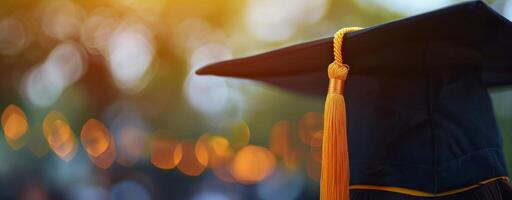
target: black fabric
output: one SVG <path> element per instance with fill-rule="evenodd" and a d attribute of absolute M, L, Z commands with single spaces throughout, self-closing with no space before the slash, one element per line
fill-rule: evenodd
<path fill-rule="evenodd" d="M 507 175 L 502 148 L 502 139 L 497 127 L 489 95 L 477 71 L 452 69 L 427 70 L 423 71 L 419 70 L 404 76 L 396 73 L 365 75 L 351 74 L 345 84 L 345 95 L 347 110 L 347 130 L 350 164 L 351 185 L 380 185 L 402 187 L 433 193 L 437 193 L 466 187 L 487 179 Z M 471 60 L 460 60 L 458 64 L 470 64 Z M 424 66 L 435 67 L 433 63 L 426 61 Z"/>
<path fill-rule="evenodd" d="M 350 199 L 353 200 L 508 200 L 512 199 L 512 188 L 509 183 L 503 180 L 499 180 L 488 183 L 467 191 L 451 195 L 439 197 L 421 197 L 406 195 L 398 193 L 384 191 L 372 190 L 350 190 Z"/>

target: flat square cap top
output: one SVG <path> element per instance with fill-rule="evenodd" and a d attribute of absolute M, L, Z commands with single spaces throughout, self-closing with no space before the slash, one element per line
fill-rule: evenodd
<path fill-rule="evenodd" d="M 347 34 L 344 41 L 343 54 L 344 60 L 351 68 L 351 74 L 399 73 L 406 77 L 408 72 L 418 71 L 422 67 L 433 70 L 451 68 L 458 68 L 481 71 L 486 86 L 512 84 L 512 23 L 480 1 L 473 1 L 460 4 L 419 15 L 395 21 L 378 25 Z M 252 56 L 210 64 L 198 70 L 196 74 L 205 75 L 213 75 L 246 78 L 265 81 L 283 88 L 301 93 L 325 96 L 328 82 L 325 72 L 329 63 L 333 62 L 332 43 L 332 37 L 304 43 Z M 426 60 L 435 64 L 425 66 Z M 281 77 L 288 80 L 280 82 Z"/>

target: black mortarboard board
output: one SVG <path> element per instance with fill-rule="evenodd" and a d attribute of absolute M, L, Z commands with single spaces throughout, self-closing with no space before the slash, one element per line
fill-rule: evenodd
<path fill-rule="evenodd" d="M 387 190 L 421 196 L 438 196 L 462 191 L 484 181 L 507 176 L 502 149 L 502 140 L 496 124 L 487 87 L 512 84 L 512 23 L 481 2 L 475 1 L 460 4 L 431 12 L 375 26 L 346 34 L 343 44 L 343 61 L 351 67 L 346 81 L 344 95 L 346 100 L 348 140 L 350 159 L 350 188 L 360 189 L 369 188 Z M 197 71 L 198 74 L 206 74 L 253 79 L 263 81 L 291 91 L 318 96 L 326 96 L 329 81 L 326 73 L 328 65 L 333 61 L 332 38 L 327 38 L 280 49 L 258 55 L 211 64 Z"/>

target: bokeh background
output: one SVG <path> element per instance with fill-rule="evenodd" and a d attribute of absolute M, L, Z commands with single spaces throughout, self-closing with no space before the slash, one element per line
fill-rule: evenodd
<path fill-rule="evenodd" d="M 257 82 L 195 75 L 194 71 L 207 63 L 250 55 L 285 46 L 332 35 L 338 28 L 346 26 L 370 26 L 428 11 L 462 1 L 448 0 L 412 1 L 408 0 L 170 0 L 86 0 L 81 1 L 51 0 L 2 0 L 0 4 L 0 103 L 2 127 L 0 141 L 0 199 L 136 199 L 219 200 L 262 199 L 267 200 L 318 199 L 323 100 L 295 95 Z M 512 90 L 498 88 L 491 91 L 498 123 L 503 133 L 509 168 L 512 172 Z M 512 0 L 485 1 L 508 19 L 512 19 Z"/>

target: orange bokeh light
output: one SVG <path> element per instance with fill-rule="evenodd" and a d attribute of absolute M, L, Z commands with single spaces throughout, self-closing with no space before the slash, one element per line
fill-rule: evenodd
<path fill-rule="evenodd" d="M 182 149 L 183 154 L 182 158 L 177 167 L 181 172 L 187 175 L 192 176 L 197 176 L 199 175 L 205 170 L 206 166 L 201 163 L 200 159 L 204 159 L 197 156 L 199 154 L 201 155 L 199 156 L 207 156 L 207 154 L 200 153 L 196 152 L 196 145 L 193 140 L 183 140 L 179 145 Z"/>
<path fill-rule="evenodd" d="M 11 147 L 15 150 L 20 149 L 24 144 L 23 140 L 19 140 L 25 135 L 28 129 L 28 124 L 27 119 L 24 112 L 17 106 L 10 104 L 4 111 L 1 118 L 2 127 L 4 132 L 4 136 Z"/>
<path fill-rule="evenodd" d="M 182 150 L 179 142 L 157 138 L 154 138 L 151 142 L 151 162 L 154 166 L 158 168 L 167 170 L 172 169 L 178 165 L 182 158 Z"/>
<path fill-rule="evenodd" d="M 258 182 L 266 178 L 273 172 L 276 165 L 276 160 L 273 154 L 267 149 L 263 147 L 252 145 L 250 145 L 245 147 L 238 151 L 234 158 L 232 167 L 231 171 L 233 176 L 238 182 L 246 184 L 253 184 Z"/>
<path fill-rule="evenodd" d="M 93 119 L 89 119 L 82 127 L 81 136 L 81 140 L 82 144 L 90 156 L 97 157 L 108 149 L 110 144 L 111 136 L 106 128 L 102 123 L 97 120 Z"/>
<path fill-rule="evenodd" d="M 4 136 L 7 144 L 11 147 L 11 149 L 15 150 L 16 151 L 20 149 L 26 145 L 27 141 L 27 137 L 22 137 L 16 140 L 14 140 L 6 136 Z"/>
<path fill-rule="evenodd" d="M 54 111 L 48 113 L 43 122 L 43 132 L 49 145 L 54 152 L 61 158 L 66 161 L 69 161 L 75 155 L 76 151 L 76 139 L 67 121 L 62 114 Z"/>
<path fill-rule="evenodd" d="M 93 156 L 89 154 L 88 155 L 89 158 L 92 162 L 94 164 L 98 167 L 103 169 L 107 169 L 112 165 L 116 158 L 117 153 L 116 149 L 115 140 L 112 138 L 109 139 L 109 144 L 107 150 L 106 150 L 97 156 Z"/>
<path fill-rule="evenodd" d="M 209 148 L 208 146 L 209 142 L 208 142 L 210 137 L 209 136 L 208 134 L 204 134 L 203 136 L 198 139 L 195 145 L 195 153 L 196 157 L 199 162 L 200 163 L 205 166 L 208 166 L 209 156 Z"/>
<path fill-rule="evenodd" d="M 229 153 L 230 155 L 230 145 L 229 140 L 224 137 L 218 136 L 214 136 L 210 139 L 209 144 L 209 146 L 215 154 L 222 157 L 223 156 L 228 156 Z"/>
<path fill-rule="evenodd" d="M 209 166 L 212 170 L 214 175 L 220 180 L 225 182 L 232 183 L 236 182 L 236 181 L 231 174 L 231 168 L 232 162 L 234 157 L 232 147 L 231 149 L 230 143 L 228 139 L 222 136 L 216 136 L 218 135 L 214 136 L 208 137 L 207 145 L 209 160 Z M 199 139 L 204 141 L 205 135 Z"/>

